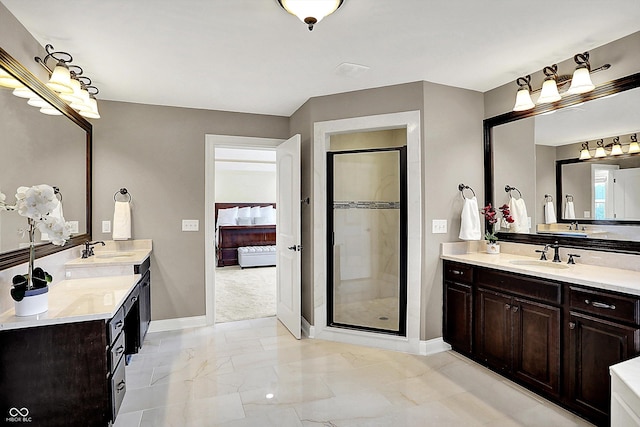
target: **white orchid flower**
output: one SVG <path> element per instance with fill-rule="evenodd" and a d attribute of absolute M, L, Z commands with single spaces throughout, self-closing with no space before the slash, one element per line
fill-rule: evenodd
<path fill-rule="evenodd" d="M 29 218 L 36 220 L 40 220 L 45 217 L 56 208 L 59 202 L 52 187 L 45 184 L 28 187 L 18 187 L 16 194 L 16 207 L 20 215 Z"/>
<path fill-rule="evenodd" d="M 60 246 L 63 246 L 70 237 L 70 232 L 71 228 L 69 223 L 54 217 L 49 216 L 47 215 L 37 222 L 36 227 L 43 233 L 47 234 L 52 244 Z"/>

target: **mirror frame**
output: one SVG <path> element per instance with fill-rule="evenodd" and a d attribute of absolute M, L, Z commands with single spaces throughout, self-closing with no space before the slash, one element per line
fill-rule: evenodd
<path fill-rule="evenodd" d="M 554 103 L 537 105 L 531 110 L 519 112 L 509 112 L 483 120 L 484 158 L 484 179 L 485 205 L 492 203 L 494 198 L 493 151 L 493 127 L 542 114 L 551 111 L 604 97 L 635 88 L 640 87 L 640 72 L 599 85 L 591 92 L 584 94 L 570 95 Z M 596 249 L 602 251 L 631 253 L 640 254 L 640 242 L 561 236 L 534 234 L 522 234 L 499 232 L 497 234 L 499 240 L 539 245 L 551 244 L 557 241 L 561 246 L 584 249 Z M 623 225 L 624 221 L 590 220 L 580 221 L 586 223 Z M 487 230 L 489 225 L 486 221 L 485 226 Z M 567 220 L 558 220 L 562 223 Z M 631 224 L 640 224 L 636 221 Z"/>
<path fill-rule="evenodd" d="M 91 239 L 92 231 L 92 125 L 68 105 L 43 83 L 20 63 L 0 47 L 0 66 L 34 92 L 61 112 L 63 116 L 70 120 L 86 132 L 86 142 L 85 146 L 86 160 L 85 166 L 86 170 L 86 194 L 85 199 L 86 219 L 86 229 L 85 233 L 71 237 L 64 246 L 57 246 L 50 243 L 36 245 L 36 259 L 62 251 L 84 243 Z M 29 261 L 29 248 L 23 248 L 0 253 L 0 271 Z"/>

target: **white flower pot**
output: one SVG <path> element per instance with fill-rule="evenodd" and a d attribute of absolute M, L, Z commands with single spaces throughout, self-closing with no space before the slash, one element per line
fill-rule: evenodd
<path fill-rule="evenodd" d="M 14 301 L 15 311 L 15 316 L 29 316 L 39 314 L 48 311 L 48 285 L 47 287 L 26 291 L 25 296 L 21 301 Z"/>
<path fill-rule="evenodd" d="M 500 252 L 500 244 L 498 243 L 487 243 L 486 248 L 486 252 L 489 254 L 499 254 Z"/>

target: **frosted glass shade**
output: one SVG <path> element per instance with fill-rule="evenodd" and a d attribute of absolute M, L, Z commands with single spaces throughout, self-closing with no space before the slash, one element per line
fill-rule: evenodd
<path fill-rule="evenodd" d="M 520 88 L 517 92 L 515 104 L 512 111 L 525 111 L 535 107 L 535 105 L 532 100 L 528 88 Z"/>
<path fill-rule="evenodd" d="M 0 86 L 10 88 L 18 88 L 24 85 L 4 70 L 0 68 Z"/>
<path fill-rule="evenodd" d="M 97 100 L 95 98 L 91 97 L 88 102 L 89 110 L 81 111 L 79 111 L 79 114 L 85 117 L 93 119 L 99 119 L 100 117 L 98 110 L 97 104 Z"/>
<path fill-rule="evenodd" d="M 538 100 L 536 104 L 549 103 L 555 102 L 561 99 L 561 97 L 558 91 L 556 81 L 553 79 L 546 79 L 543 83 L 540 96 Z"/>
<path fill-rule="evenodd" d="M 47 107 L 42 107 L 40 110 L 41 113 L 48 115 L 62 115 L 62 113 L 58 110 L 50 106 L 45 106 Z"/>
<path fill-rule="evenodd" d="M 638 142 L 631 142 L 630 146 L 629 147 L 628 154 L 633 154 L 640 153 L 640 146 Z"/>
<path fill-rule="evenodd" d="M 622 155 L 623 153 L 621 146 L 619 143 L 615 143 L 612 147 L 611 153 L 610 153 L 612 156 L 617 155 Z"/>
<path fill-rule="evenodd" d="M 570 94 L 580 94 L 592 91 L 595 87 L 591 80 L 589 71 L 587 67 L 582 67 L 576 69 L 573 75 L 570 87 L 567 92 Z"/>
<path fill-rule="evenodd" d="M 604 147 L 598 146 L 595 153 L 595 158 L 599 158 L 606 157 L 606 153 Z"/>
<path fill-rule="evenodd" d="M 591 155 L 588 149 L 587 148 L 583 148 L 580 153 L 580 155 L 579 159 L 582 160 L 586 160 L 591 158 Z"/>
<path fill-rule="evenodd" d="M 20 86 L 22 87 L 15 88 L 12 92 L 12 94 L 20 98 L 24 98 L 28 99 L 32 98 L 36 96 L 30 89 L 24 86 Z"/>
<path fill-rule="evenodd" d="M 319 22 L 325 17 L 336 11 L 341 4 L 343 0 L 279 0 L 279 2 L 285 10 L 299 18 L 302 22 L 309 23 L 307 18 L 314 18 L 315 22 Z"/>
<path fill-rule="evenodd" d="M 77 80 L 72 78 L 70 81 L 70 85 L 73 89 L 72 93 L 63 93 L 59 96 L 64 100 L 72 104 L 78 102 L 82 102 L 82 98 L 80 94 L 81 88 L 81 83 Z"/>
<path fill-rule="evenodd" d="M 70 71 L 64 63 L 58 63 L 54 69 L 49 81 L 46 85 L 53 90 L 59 93 L 64 93 L 68 94 L 73 92 L 73 89 L 71 85 L 71 80 Z"/>
<path fill-rule="evenodd" d="M 34 97 L 29 99 L 27 103 L 28 105 L 39 108 L 44 108 L 42 107 L 51 106 L 45 101 L 37 96 Z"/>

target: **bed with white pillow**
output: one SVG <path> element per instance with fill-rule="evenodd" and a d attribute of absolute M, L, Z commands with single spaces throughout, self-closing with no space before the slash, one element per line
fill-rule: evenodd
<path fill-rule="evenodd" d="M 276 203 L 215 203 L 216 232 L 216 254 L 218 267 L 238 264 L 238 247 L 274 246 L 276 242 Z"/>

